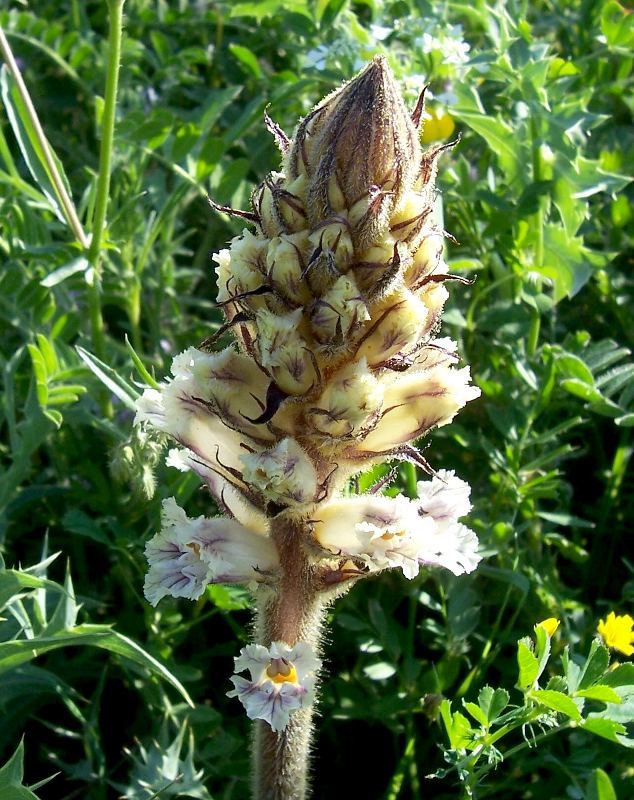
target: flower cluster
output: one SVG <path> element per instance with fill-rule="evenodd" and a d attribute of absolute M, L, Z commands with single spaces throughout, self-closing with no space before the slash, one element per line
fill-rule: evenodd
<path fill-rule="evenodd" d="M 375 465 L 403 459 L 428 468 L 412 442 L 452 419 L 480 391 L 470 384 L 469 367 L 459 367 L 455 342 L 435 337 L 451 276 L 442 258 L 444 232 L 434 217 L 437 161 L 445 145 L 422 152 L 417 128 L 423 111 L 421 102 L 411 114 L 405 107 L 385 59 L 377 58 L 350 82 L 331 94 L 301 121 L 292 140 L 267 116 L 266 123 L 283 153 L 282 171 L 271 173 L 254 193 L 251 212 L 222 208 L 253 223 L 216 256 L 219 304 L 223 307 L 227 324 L 198 348 L 190 348 L 173 360 L 170 377 L 156 389 L 148 389 L 139 400 L 136 421 L 168 435 L 181 446 L 169 453 L 168 464 L 198 474 L 225 517 L 189 519 L 172 499 L 164 504 L 162 530 L 148 544 L 147 598 L 154 604 L 166 595 L 198 599 L 210 582 L 240 582 L 275 597 L 290 566 L 275 531 L 291 525 L 314 592 L 328 592 L 337 584 L 349 585 L 367 573 L 398 567 L 410 579 L 424 566 L 444 567 L 457 575 L 474 570 L 478 561 L 476 536 L 458 520 L 469 511 L 469 486 L 447 471 L 419 484 L 417 499 L 381 495 L 379 485 L 363 496 L 347 494 L 352 476 Z M 276 725 L 311 695 L 303 679 L 261 677 L 265 648 L 243 655 L 240 664 L 252 670 L 252 681 L 240 678 L 235 689 L 250 713 Z M 266 658 L 297 662 L 277 642 Z M 214 344 L 231 331 L 235 343 L 218 350 Z"/>

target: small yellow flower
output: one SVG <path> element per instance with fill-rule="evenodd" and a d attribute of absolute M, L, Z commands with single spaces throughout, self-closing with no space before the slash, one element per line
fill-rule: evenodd
<path fill-rule="evenodd" d="M 606 645 L 611 648 L 617 650 L 627 656 L 634 654 L 634 619 L 629 614 L 616 616 L 614 612 L 610 612 L 605 620 L 600 620 L 597 630 Z"/>
<path fill-rule="evenodd" d="M 559 620 L 555 618 L 548 618 L 540 622 L 535 625 L 535 629 L 540 628 L 544 629 L 550 639 L 557 630 L 560 624 Z"/>
<path fill-rule="evenodd" d="M 451 115 L 441 108 L 430 109 L 426 113 L 427 119 L 424 120 L 423 129 L 420 139 L 422 144 L 428 144 L 437 141 L 441 141 L 449 138 L 454 131 L 456 126 Z"/>

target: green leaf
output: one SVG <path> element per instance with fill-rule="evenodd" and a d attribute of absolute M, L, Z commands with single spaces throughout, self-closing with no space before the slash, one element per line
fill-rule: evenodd
<path fill-rule="evenodd" d="M 578 686 L 579 689 L 585 689 L 594 684 L 600 679 L 602 679 L 609 665 L 609 651 L 598 639 L 594 639 L 587 659 L 584 666 L 583 664 Z"/>
<path fill-rule="evenodd" d="M 41 589 L 50 588 L 60 592 L 61 587 L 55 582 L 42 578 L 21 570 L 8 570 L 2 569 L 0 572 L 0 610 L 15 596 L 25 589 Z"/>
<path fill-rule="evenodd" d="M 0 674 L 20 664 L 25 663 L 42 654 L 68 646 L 91 645 L 128 658 L 138 665 L 148 669 L 154 674 L 166 681 L 178 691 L 188 704 L 194 707 L 192 700 L 180 681 L 163 665 L 132 640 L 104 625 L 82 624 L 54 636 L 40 637 L 30 640 L 16 640 L 0 643 Z"/>
<path fill-rule="evenodd" d="M 603 6 L 601 16 L 601 29 L 607 41 L 608 45 L 611 49 L 628 51 L 628 55 L 631 55 L 631 50 L 634 46 L 634 19 L 630 11 L 615 0 L 612 0 Z"/>
<path fill-rule="evenodd" d="M 535 632 L 536 643 L 535 654 L 538 660 L 538 671 L 536 679 L 539 679 L 543 672 L 550 656 L 551 648 L 551 640 L 544 628 L 536 625 Z"/>
<path fill-rule="evenodd" d="M 626 737 L 627 729 L 623 724 L 606 718 L 599 718 L 593 717 L 584 720 L 580 723 L 580 727 L 587 731 L 610 741 L 620 744 L 625 744 L 624 740 Z M 634 741 L 631 745 L 634 746 Z"/>
<path fill-rule="evenodd" d="M 517 660 L 519 668 L 519 674 L 517 687 L 523 690 L 526 690 L 532 687 L 537 679 L 539 671 L 539 663 L 531 648 L 530 639 L 525 638 L 518 642 Z"/>
<path fill-rule="evenodd" d="M 0 70 L 0 91 L 10 124 L 25 162 L 33 178 L 49 201 L 53 211 L 60 221 L 67 223 L 48 168 L 42 147 L 37 137 L 34 126 L 21 96 L 13 79 L 6 66 L 2 66 Z M 61 162 L 52 149 L 49 142 L 49 147 L 58 172 L 70 198 L 72 193 Z"/>
<path fill-rule="evenodd" d="M 586 787 L 584 800 L 617 800 L 617 796 L 615 792 L 609 777 L 602 769 L 598 768 L 593 771 Z"/>
<path fill-rule="evenodd" d="M 452 115 L 463 121 L 478 134 L 483 137 L 489 147 L 498 157 L 500 164 L 509 182 L 513 181 L 518 173 L 521 161 L 520 141 L 508 123 L 485 112 L 476 89 L 472 85 L 461 84 L 455 88 L 458 99 L 457 104 L 452 107 Z"/>
<path fill-rule="evenodd" d="M 95 356 L 91 354 L 82 347 L 77 346 L 76 350 L 79 356 L 89 368 L 102 382 L 115 395 L 129 408 L 134 411 L 136 408 L 135 401 L 141 394 L 113 369 Z"/>
<path fill-rule="evenodd" d="M 127 334 L 125 337 L 125 343 L 129 353 L 140 377 L 148 386 L 155 389 L 159 389 L 159 384 L 149 372 L 136 352 L 129 340 Z"/>
<path fill-rule="evenodd" d="M 604 684 L 597 684 L 586 689 L 581 689 L 575 692 L 575 697 L 581 697 L 606 703 L 614 703 L 619 704 L 622 702 L 621 698 L 614 690 L 614 689 Z"/>
<path fill-rule="evenodd" d="M 51 288 L 62 283 L 66 279 L 78 273 L 85 273 L 89 266 L 88 260 L 83 256 L 79 256 L 66 264 L 56 269 L 50 273 L 40 282 L 43 287 L 47 288 Z"/>
<path fill-rule="evenodd" d="M 229 50 L 244 68 L 246 72 L 256 78 L 262 78 L 262 72 L 257 59 L 253 52 L 246 47 L 233 43 L 229 44 Z"/>
<path fill-rule="evenodd" d="M 79 608 L 76 602 L 74 589 L 68 565 L 67 564 L 64 587 L 64 591 L 48 623 L 44 632 L 44 636 L 52 636 L 64 630 L 71 628 L 75 625 Z"/>
<path fill-rule="evenodd" d="M 494 690 L 489 686 L 485 686 L 480 691 L 478 697 L 478 705 L 485 714 L 489 724 L 497 719 L 508 704 L 510 697 L 508 691 L 503 688 L 498 688 Z"/>
<path fill-rule="evenodd" d="M 472 702 L 467 702 L 463 700 L 463 706 L 471 715 L 477 722 L 485 728 L 488 728 L 489 722 L 487 715 L 479 706 Z"/>
<path fill-rule="evenodd" d="M 571 719 L 578 721 L 582 719 L 579 709 L 572 699 L 564 693 L 548 689 L 540 689 L 531 691 L 530 696 L 541 704 L 552 710 L 565 715 Z"/>
<path fill-rule="evenodd" d="M 562 226 L 548 223 L 544 228 L 544 265 L 535 265 L 535 269 L 550 279 L 553 285 L 555 303 L 566 297 L 574 297 L 588 281 L 595 270 L 606 264 L 609 256 L 606 252 L 591 251 L 585 247 L 582 237 L 570 236 Z"/>
<path fill-rule="evenodd" d="M 206 594 L 216 607 L 223 611 L 231 611 L 247 609 L 253 606 L 252 596 L 247 590 L 242 587 L 222 584 L 212 584 L 207 587 Z"/>
<path fill-rule="evenodd" d="M 22 740 L 13 754 L 5 764 L 0 769 L 0 797 L 4 800 L 38 800 L 37 796 L 28 788 L 22 785 L 23 775 L 24 746 Z"/>
<path fill-rule="evenodd" d="M 619 665 L 615 668 L 605 673 L 601 679 L 601 684 L 606 686 L 617 687 L 621 686 L 634 685 L 634 663 L 628 662 Z"/>
<path fill-rule="evenodd" d="M 0 787 L 6 786 L 10 784 L 21 784 L 23 779 L 24 742 L 22 740 L 13 754 L 5 764 L 0 769 Z"/>
<path fill-rule="evenodd" d="M 591 387 L 594 387 L 595 380 L 592 372 L 583 360 L 577 356 L 570 353 L 566 353 L 557 357 L 555 362 L 558 370 L 563 377 L 569 378 L 573 378 Z"/>
<path fill-rule="evenodd" d="M 444 699 L 440 706 L 440 715 L 444 725 L 452 749 L 460 749 L 469 745 L 473 739 L 473 730 L 467 718 L 459 712 L 451 713 L 451 704 L 448 699 Z"/>

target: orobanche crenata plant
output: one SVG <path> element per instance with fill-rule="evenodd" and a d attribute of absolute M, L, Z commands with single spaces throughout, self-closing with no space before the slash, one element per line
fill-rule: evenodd
<path fill-rule="evenodd" d="M 451 340 L 435 338 L 450 278 L 442 259 L 444 232 L 434 217 L 436 163 L 445 146 L 422 152 L 419 131 L 425 95 L 409 113 L 385 59 L 380 57 L 315 107 L 299 124 L 292 140 L 266 116 L 266 123 L 283 154 L 282 172 L 272 172 L 254 192 L 251 212 L 221 209 L 245 219 L 252 225 L 216 256 L 219 300 L 227 324 L 200 346 L 175 357 L 169 378 L 158 389 L 148 388 L 138 402 L 137 422 L 168 434 L 181 446 L 169 452 L 168 464 L 199 474 L 225 516 L 189 518 L 172 498 L 163 502 L 162 529 L 147 544 L 146 598 L 154 605 L 167 595 L 197 600 L 213 582 L 238 583 L 250 586 L 257 601 L 256 642 L 245 647 L 237 658 L 232 692 L 255 722 L 253 794 L 257 798 L 283 800 L 304 798 L 314 699 L 320 666 L 320 633 L 326 605 L 364 577 L 394 567 L 413 579 L 422 565 L 447 568 L 457 575 L 472 571 L 479 561 L 476 535 L 458 520 L 470 510 L 469 486 L 449 471 L 427 472 L 434 477 L 418 483 L 418 498 L 384 496 L 385 479 L 363 494 L 355 492 L 354 476 L 379 464 L 402 461 L 428 466 L 412 443 L 435 427 L 449 423 L 464 404 L 479 395 Z M 231 330 L 235 343 L 217 351 L 214 342 Z"/>

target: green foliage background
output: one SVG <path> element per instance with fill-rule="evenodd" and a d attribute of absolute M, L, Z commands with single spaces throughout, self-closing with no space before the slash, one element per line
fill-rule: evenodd
<path fill-rule="evenodd" d="M 242 227 L 210 211 L 206 199 L 246 208 L 251 190 L 280 160 L 263 124 L 264 107 L 290 133 L 299 116 L 376 53 L 386 52 L 412 103 L 426 81 L 463 136 L 459 146 L 442 160 L 439 180 L 446 227 L 460 243 L 446 248 L 451 270 L 474 283 L 454 285 L 442 332 L 455 338 L 484 395 L 433 437 L 425 454 L 435 468 L 451 468 L 472 484 L 472 519 L 486 558 L 473 577 L 426 574 L 411 582 L 391 573 L 357 587 L 332 610 L 314 770 L 316 798 L 337 798 L 351 780 L 359 796 L 373 798 L 456 797 L 462 792 L 438 745 L 449 746 L 437 714 L 441 699 L 474 701 L 484 684 L 505 687 L 518 704 L 516 642 L 545 617 L 561 618 L 548 669 L 556 672 L 565 643 L 577 654 L 587 654 L 600 616 L 633 610 L 634 581 L 627 555 L 634 505 L 632 457 L 634 414 L 632 223 L 631 191 L 634 15 L 614 0 L 527 3 L 304 0 L 237 2 L 127 0 L 112 179 L 102 262 L 104 341 L 90 333 L 92 267 L 64 221 L 6 71 L 2 78 L 4 111 L 0 116 L 0 368 L 0 545 L 7 567 L 32 567 L 0 575 L 0 764 L 8 760 L 24 734 L 26 783 L 43 798 L 187 797 L 239 799 L 248 796 L 248 720 L 226 695 L 233 657 L 250 634 L 249 596 L 242 590 L 214 587 L 196 604 L 163 601 L 155 611 L 143 600 L 144 543 L 157 527 L 161 498 L 174 495 L 191 515 L 212 512 L 195 479 L 162 467 L 158 446 L 132 433 L 132 403 L 140 380 L 126 336 L 146 368 L 159 379 L 173 354 L 206 338 L 220 323 L 210 256 Z M 0 18 L 88 232 L 93 220 L 107 55 L 107 2 L 11 2 Z M 477 797 L 536 797 L 565 798 L 627 797 L 631 791 L 631 751 L 581 730 L 566 731 L 533 750 L 528 744 L 543 728 L 513 732 L 499 754 L 510 757 L 482 778 Z M 8 799 L 21 797 L 20 753 L 2 772 Z M 633 719 L 631 695 L 619 717 L 627 729 Z M 61 773 L 39 790 L 33 786 L 56 770 Z M 401 486 L 407 491 L 413 475 L 402 473 Z"/>

